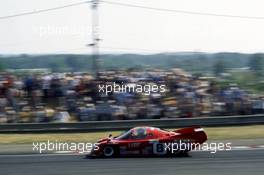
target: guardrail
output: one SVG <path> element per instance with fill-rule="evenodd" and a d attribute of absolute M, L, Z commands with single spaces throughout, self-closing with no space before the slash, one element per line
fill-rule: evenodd
<path fill-rule="evenodd" d="M 0 133 L 21 133 L 32 132 L 30 133 L 41 132 L 43 133 L 48 132 L 85 132 L 102 131 L 125 130 L 137 126 L 151 126 L 165 128 L 172 128 L 194 126 L 196 125 L 209 127 L 220 126 L 228 126 L 245 125 L 260 124 L 264 124 L 264 115 L 252 115 L 246 116 L 235 116 L 213 117 L 187 118 L 164 119 L 138 120 L 129 120 L 107 121 L 92 121 L 88 122 L 68 123 L 25 123 L 11 124 L 13 123 L 7 124 L 0 124 Z"/>

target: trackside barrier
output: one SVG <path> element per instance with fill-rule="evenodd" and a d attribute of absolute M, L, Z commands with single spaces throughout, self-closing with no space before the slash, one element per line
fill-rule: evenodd
<path fill-rule="evenodd" d="M 131 120 L 102 121 L 77 122 L 73 123 L 18 123 L 14 124 L 12 123 L 4 124 L 0 124 L 0 133 L 23 133 L 28 132 L 32 133 L 39 132 L 43 133 L 52 132 L 88 132 L 101 131 L 126 130 L 133 127 L 138 126 L 151 126 L 163 128 L 175 128 L 192 126 L 196 126 L 196 125 L 209 127 L 220 126 L 232 126 L 243 125 L 264 124 L 264 115 L 245 115 L 243 116 L 230 116 L 210 117 L 188 118 L 180 118 L 158 119 Z"/>

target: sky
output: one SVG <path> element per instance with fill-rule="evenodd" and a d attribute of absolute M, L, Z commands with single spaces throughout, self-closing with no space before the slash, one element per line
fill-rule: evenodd
<path fill-rule="evenodd" d="M 103 53 L 144 53 L 175 52 L 240 52 L 247 53 L 264 52 L 264 19 L 248 19 L 195 15 L 156 11 L 138 8 L 120 6 L 103 3 L 99 3 L 99 25 L 98 29 L 100 37 L 100 51 Z M 38 14 L 0 20 L 0 54 L 19 54 L 23 53 L 34 54 L 67 53 L 91 53 L 91 48 L 85 45 L 92 43 L 91 26 L 92 12 L 89 3 L 82 5 Z M 150 7 L 200 12 L 205 13 L 225 14 L 243 16 L 253 16 L 264 17 L 264 10 L 263 12 L 264 1 L 260 0 L 162 0 L 107 0 L 114 2 L 119 2 Z M 72 3 L 81 2 L 82 0 L 10 0 L 6 1 L 0 0 L 0 16 L 3 16 L 66 5 Z"/>

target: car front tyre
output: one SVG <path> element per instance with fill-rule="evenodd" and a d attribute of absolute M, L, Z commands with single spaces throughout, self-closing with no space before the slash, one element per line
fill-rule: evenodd
<path fill-rule="evenodd" d="M 107 157 L 113 157 L 115 153 L 114 148 L 111 146 L 106 146 L 103 151 L 104 156 Z"/>

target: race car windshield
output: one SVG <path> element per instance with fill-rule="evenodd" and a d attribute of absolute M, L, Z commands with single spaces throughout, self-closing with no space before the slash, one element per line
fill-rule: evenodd
<path fill-rule="evenodd" d="M 131 130 L 130 130 L 126 132 L 117 137 L 115 138 L 119 140 L 124 140 L 129 138 L 132 132 Z"/>
<path fill-rule="evenodd" d="M 147 133 L 146 128 L 138 128 L 130 130 L 129 131 L 123 134 L 122 134 L 115 139 L 117 139 L 121 140 L 132 139 L 142 139 L 146 137 L 147 135 Z"/>

